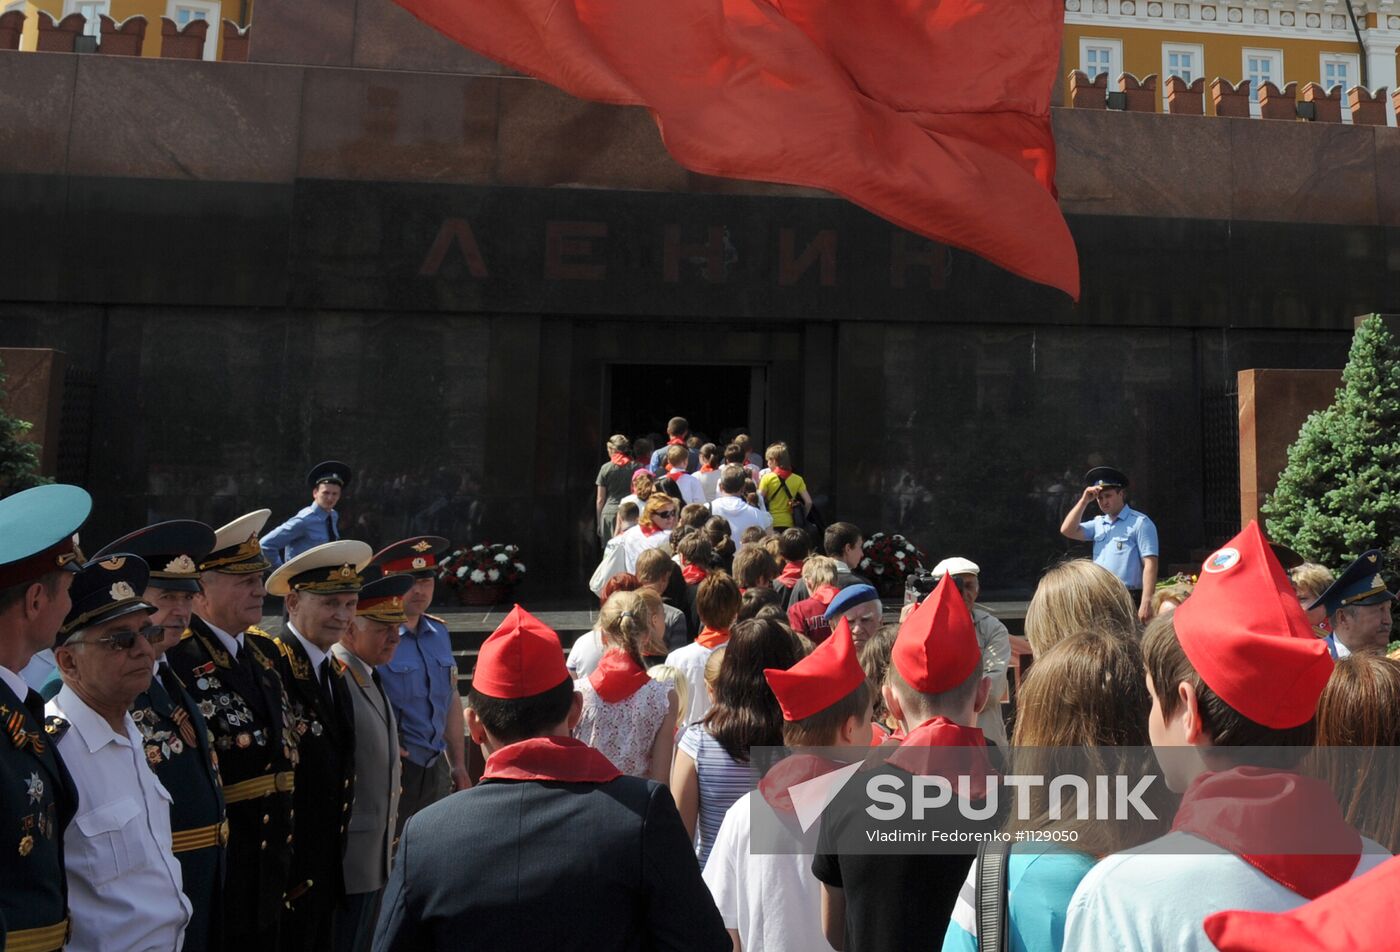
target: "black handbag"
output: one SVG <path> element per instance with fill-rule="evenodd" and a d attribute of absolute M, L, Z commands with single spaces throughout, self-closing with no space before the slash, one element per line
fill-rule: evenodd
<path fill-rule="evenodd" d="M 975 890 L 977 941 L 978 952 L 1005 952 L 1009 949 L 1008 922 L 1008 868 L 1011 845 L 1009 841 L 996 840 L 979 844 Z"/>

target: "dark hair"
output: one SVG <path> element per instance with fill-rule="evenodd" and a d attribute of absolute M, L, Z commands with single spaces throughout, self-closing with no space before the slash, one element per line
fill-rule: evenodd
<path fill-rule="evenodd" d="M 645 551 L 638 556 L 635 571 L 636 576 L 643 585 L 657 582 L 663 579 L 669 579 L 671 569 L 674 565 L 666 551 L 660 547 L 653 547 Z"/>
<path fill-rule="evenodd" d="M 829 525 L 825 531 L 823 539 L 823 552 L 830 556 L 839 558 L 847 547 L 860 542 L 864 538 L 861 530 L 853 524 L 848 522 L 836 522 Z"/>
<path fill-rule="evenodd" d="M 640 517 L 640 508 L 636 502 L 630 500 L 620 504 L 617 511 L 617 515 L 622 521 L 635 523 Z"/>
<path fill-rule="evenodd" d="M 780 746 L 783 738 L 783 721 L 780 707 L 763 674 L 765 668 L 789 669 L 801 656 L 794 638 L 782 625 L 770 620 L 751 620 L 734 626 L 725 647 L 726 651 L 714 688 L 714 706 L 701 722 L 705 729 L 735 761 L 747 763 L 752 746 Z"/>
<path fill-rule="evenodd" d="M 641 465 L 647 465 L 654 450 L 654 442 L 650 439 L 644 437 L 638 439 L 633 442 L 633 455 L 635 460 Z"/>
<path fill-rule="evenodd" d="M 698 585 L 695 601 L 697 613 L 702 625 L 716 631 L 728 630 L 734 623 L 735 616 L 740 606 L 740 595 L 738 586 L 732 578 L 721 571 L 713 571 Z"/>
<path fill-rule="evenodd" d="M 779 537 L 778 550 L 783 559 L 788 562 L 800 562 L 806 559 L 811 553 L 811 541 L 807 532 L 797 528 L 788 528 L 783 531 Z"/>
<path fill-rule="evenodd" d="M 781 597 L 772 587 L 760 587 L 749 589 L 743 593 L 738 610 L 737 621 L 746 621 L 755 618 L 761 610 L 770 607 L 776 607 L 781 609 Z"/>
<path fill-rule="evenodd" d="M 676 437 L 688 432 L 689 428 L 688 421 L 682 417 L 676 416 L 669 420 L 667 426 L 667 436 Z"/>
<path fill-rule="evenodd" d="M 473 687 L 468 693 L 468 706 L 475 712 L 485 728 L 494 738 L 507 744 L 542 735 L 546 731 L 553 729 L 567 718 L 573 701 L 574 691 L 573 681 L 566 677 L 560 684 L 540 694 L 518 699 L 499 699 L 482 694 Z"/>
<path fill-rule="evenodd" d="M 0 591 L 0 614 L 6 612 L 14 605 L 22 601 L 30 587 L 35 584 L 41 584 L 50 598 L 54 598 L 57 591 L 61 571 L 57 570 L 45 573 L 41 577 L 32 579 L 7 587 Z"/>
<path fill-rule="evenodd" d="M 879 689 L 885 683 L 887 671 L 891 663 L 892 649 L 900 628 L 898 624 L 887 624 L 880 627 L 875 634 L 858 648 L 858 658 L 874 694 L 873 701 L 874 708 L 872 716 L 878 721 L 882 721 L 888 712 L 885 708 L 883 697 Z"/>
<path fill-rule="evenodd" d="M 1316 716 L 1299 726 L 1283 729 L 1267 727 L 1248 718 L 1226 703 L 1204 682 L 1181 647 L 1174 625 L 1175 612 L 1157 616 L 1150 622 L 1142 641 L 1144 664 L 1163 718 L 1170 719 L 1176 712 L 1180 703 L 1177 687 L 1182 682 L 1190 684 L 1195 692 L 1203 730 L 1215 748 L 1236 747 L 1261 748 L 1247 757 L 1250 763 L 1286 769 L 1296 766 L 1316 740 Z"/>
<path fill-rule="evenodd" d="M 689 564 L 698 566 L 702 568 L 709 568 L 713 555 L 713 550 L 709 542 L 702 533 L 696 531 L 685 537 L 677 547 L 678 554 Z"/>
<path fill-rule="evenodd" d="M 748 477 L 747 472 L 742 466 L 734 464 L 727 464 L 722 468 L 719 483 L 720 491 L 733 496 L 741 492 Z"/>
<path fill-rule="evenodd" d="M 733 566 L 735 579 L 742 590 L 757 586 L 759 582 L 765 580 L 770 582 L 780 574 L 775 560 L 767 550 L 756 544 L 749 544 L 741 547 L 735 555 Z"/>
<path fill-rule="evenodd" d="M 710 517 L 708 508 L 704 504 L 696 503 L 689 503 L 682 507 L 679 517 L 679 525 L 697 528 L 703 527 Z"/>
<path fill-rule="evenodd" d="M 669 546 L 675 552 L 679 553 L 681 543 L 688 538 L 695 535 L 700 534 L 700 530 L 693 526 L 679 525 L 672 533 L 669 540 Z"/>
<path fill-rule="evenodd" d="M 713 443 L 706 443 L 699 449 L 699 455 L 702 460 L 715 460 L 719 458 L 720 452 L 717 446 Z"/>
<path fill-rule="evenodd" d="M 731 464 L 736 464 L 742 466 L 745 462 L 745 454 L 743 449 L 739 444 L 731 442 L 727 444 L 723 451 L 723 457 L 725 462 Z"/>
<path fill-rule="evenodd" d="M 873 691 L 868 681 L 862 681 L 854 690 L 836 702 L 816 713 L 796 721 L 785 722 L 783 726 L 783 740 L 788 747 L 813 747 L 830 746 L 835 742 L 838 729 L 851 717 L 863 718 L 871 708 Z"/>
<path fill-rule="evenodd" d="M 739 539 L 740 545 L 749 545 L 758 543 L 762 541 L 766 534 L 764 530 L 757 526 L 750 526 L 745 528 Z"/>

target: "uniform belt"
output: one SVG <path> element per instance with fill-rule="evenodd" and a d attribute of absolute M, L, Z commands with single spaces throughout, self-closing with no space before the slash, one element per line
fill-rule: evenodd
<path fill-rule="evenodd" d="M 61 922 L 48 926 L 8 932 L 4 937 L 4 949 L 8 952 L 53 952 L 62 948 L 67 941 L 70 924 L 69 919 L 65 918 Z"/>
<path fill-rule="evenodd" d="M 278 792 L 292 792 L 294 788 L 294 774 L 289 771 L 266 775 L 223 787 L 225 803 L 230 804 L 262 797 Z"/>
<path fill-rule="evenodd" d="M 225 820 L 219 823 L 187 830 L 177 831 L 172 834 L 172 849 L 174 853 L 180 853 L 217 846 L 223 846 L 228 842 L 229 822 Z"/>

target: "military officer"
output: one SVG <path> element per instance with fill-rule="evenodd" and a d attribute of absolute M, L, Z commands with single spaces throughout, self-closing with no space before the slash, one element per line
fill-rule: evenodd
<path fill-rule="evenodd" d="M 349 486 L 353 473 L 345 463 L 335 460 L 328 460 L 314 466 L 307 475 L 307 483 L 312 492 L 312 502 L 280 526 L 263 536 L 260 542 L 264 557 L 274 568 L 315 546 L 340 539 L 338 525 L 339 515 L 335 510 L 345 487 Z"/>
<path fill-rule="evenodd" d="M 401 638 L 399 626 L 404 622 L 403 597 L 415 582 L 409 575 L 392 575 L 368 581 L 360 591 L 354 624 L 331 649 L 331 654 L 345 665 L 355 721 L 355 790 L 343 867 L 347 894 L 336 920 L 336 952 L 367 952 L 383 890 L 388 877 L 400 782 L 400 759 L 396 720 L 376 668 L 390 661 Z"/>
<path fill-rule="evenodd" d="M 162 639 L 152 647 L 157 657 L 154 679 L 131 705 L 131 716 L 143 742 L 146 760 L 172 798 L 170 815 L 174 851 L 183 873 L 183 888 L 193 907 L 183 946 L 184 952 L 203 952 L 223 948 L 222 900 L 228 827 L 212 738 L 203 714 L 165 658 L 165 652 L 178 644 L 190 621 L 194 596 L 200 591 L 200 565 L 216 542 L 213 528 L 193 520 L 173 520 L 149 526 L 114 541 L 94 556 L 94 562 L 116 552 L 140 556 L 151 568 L 141 599 L 155 608 L 149 623 L 162 628 Z"/>
<path fill-rule="evenodd" d="M 265 509 L 245 515 L 217 530 L 212 552 L 199 562 L 202 589 L 193 602 L 193 616 L 179 643 L 166 657 L 200 709 L 214 738 L 229 828 L 224 896 L 226 948 L 271 952 L 276 949 L 293 847 L 293 791 L 297 740 L 291 709 L 279 671 L 277 646 L 266 633 L 253 626 L 260 620 L 264 593 L 262 573 L 268 566 L 260 551 L 257 535 L 271 513 Z"/>
<path fill-rule="evenodd" d="M 376 553 L 372 563 L 386 575 L 409 575 L 414 584 L 404 598 L 403 637 L 390 662 L 379 669 L 382 681 L 398 720 L 402 761 L 402 788 L 395 837 L 409 817 L 454 790 L 470 787 L 465 760 L 465 728 L 457 681 L 457 671 L 446 622 L 426 612 L 433 597 L 437 567 L 436 556 L 448 548 L 448 541 L 442 537 L 420 536 L 399 541 Z"/>
<path fill-rule="evenodd" d="M 354 789 L 355 717 L 343 662 L 329 655 L 330 648 L 351 629 L 362 581 L 360 574 L 368 564 L 373 550 L 361 541 L 341 540 L 317 546 L 285 562 L 267 579 L 268 594 L 285 597 L 288 619 L 276 637 L 282 671 L 300 737 L 294 801 L 300 815 L 281 937 L 286 948 L 309 952 L 332 952 L 335 915 L 345 895 L 343 862 Z"/>
<path fill-rule="evenodd" d="M 1360 555 L 1308 608 L 1325 607 L 1333 632 L 1327 639 L 1333 658 L 1340 659 L 1359 652 L 1384 653 L 1391 637 L 1392 611 L 1396 596 L 1390 592 L 1381 573 L 1383 555 L 1380 550 L 1370 550 Z"/>
<path fill-rule="evenodd" d="M 43 701 L 18 675 L 36 651 L 50 647 L 71 605 L 69 591 L 73 576 L 84 560 L 75 535 L 91 510 L 91 498 L 81 488 L 65 485 L 49 485 L 27 490 L 0 500 L 0 892 L 0 948 L 50 952 L 63 946 L 68 930 L 63 838 L 78 806 L 75 784 L 45 732 Z"/>

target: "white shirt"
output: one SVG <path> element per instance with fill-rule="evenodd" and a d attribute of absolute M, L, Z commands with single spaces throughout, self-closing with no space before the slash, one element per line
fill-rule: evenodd
<path fill-rule="evenodd" d="M 10 689 L 21 703 L 25 701 L 30 687 L 21 675 L 0 664 L 0 678 Z"/>
<path fill-rule="evenodd" d="M 700 483 L 706 502 L 711 502 L 719 495 L 718 483 L 720 478 L 720 469 L 714 469 L 708 472 L 697 473 L 694 478 Z"/>
<path fill-rule="evenodd" d="M 117 733 L 66 684 L 47 706 L 47 714 L 63 717 L 71 725 L 56 745 L 75 783 L 80 810 L 65 832 L 64 845 L 72 935 L 66 947 L 71 952 L 169 952 L 180 949 L 191 912 L 190 901 L 183 895 L 181 869 L 173 854 L 170 815 L 171 797 L 148 765 L 142 741 L 130 714 L 124 715 L 124 733 Z"/>
<path fill-rule="evenodd" d="M 674 650 L 667 657 L 665 663 L 677 669 L 687 682 L 687 709 L 678 712 L 677 722 L 678 734 L 687 726 L 701 720 L 710 709 L 711 703 L 705 684 L 705 666 L 714 649 L 708 648 L 696 641 Z"/>
<path fill-rule="evenodd" d="M 724 517 L 729 522 L 732 538 L 737 542 L 748 527 L 755 526 L 766 532 L 773 526 L 772 516 L 766 512 L 749 505 L 745 500 L 739 497 L 721 494 L 710 505 L 711 514 Z"/>
<path fill-rule="evenodd" d="M 319 684 L 321 678 L 321 664 L 327 657 L 327 652 L 314 644 L 298 631 L 294 624 L 288 621 L 286 627 L 296 638 L 306 653 L 315 677 Z"/>
<path fill-rule="evenodd" d="M 596 628 L 578 637 L 570 648 L 566 663 L 567 668 L 574 679 L 586 678 L 596 669 L 603 655 L 603 647 L 600 633 Z"/>
<path fill-rule="evenodd" d="M 244 634 L 240 632 L 236 636 L 229 634 L 206 619 L 202 619 L 233 658 L 237 658 L 242 650 Z"/>
<path fill-rule="evenodd" d="M 696 477 L 688 473 L 683 473 L 673 480 L 681 495 L 684 504 L 698 503 L 703 505 L 706 501 L 705 493 L 701 483 Z M 661 479 L 669 479 L 672 477 L 668 474 Z"/>
<path fill-rule="evenodd" d="M 737 930 L 743 949 L 767 952 L 824 952 L 831 949 L 821 929 L 820 885 L 811 871 L 813 854 L 801 852 L 751 851 L 751 817 L 759 792 L 752 792 L 735 802 L 727 811 L 702 874 L 727 929 Z"/>
<path fill-rule="evenodd" d="M 1007 689 L 1008 669 L 1011 655 L 1008 629 L 997 618 L 983 608 L 973 608 L 972 615 L 983 662 L 983 674 L 991 680 L 987 704 L 978 716 L 977 725 L 983 732 L 987 739 L 1004 748 L 1008 746 L 1008 739 L 1002 712 L 1001 700 Z"/>
<path fill-rule="evenodd" d="M 1153 952 L 1164 949 L 1182 952 L 1216 952 L 1203 930 L 1203 919 L 1215 912 L 1233 909 L 1283 913 L 1308 901 L 1233 854 L 1189 834 L 1176 831 L 1129 852 L 1114 854 L 1099 862 L 1080 883 L 1068 906 L 1063 949 L 1114 950 L 1121 952 Z M 1390 857 L 1377 843 L 1362 837 L 1363 853 L 1353 878 L 1363 874 Z"/>
<path fill-rule="evenodd" d="M 625 531 L 621 537 L 624 555 L 625 572 L 635 573 L 638 559 L 642 553 L 649 549 L 667 544 L 671 534 L 669 530 L 659 530 L 647 536 L 643 531 L 641 526 L 637 525 Z"/>

